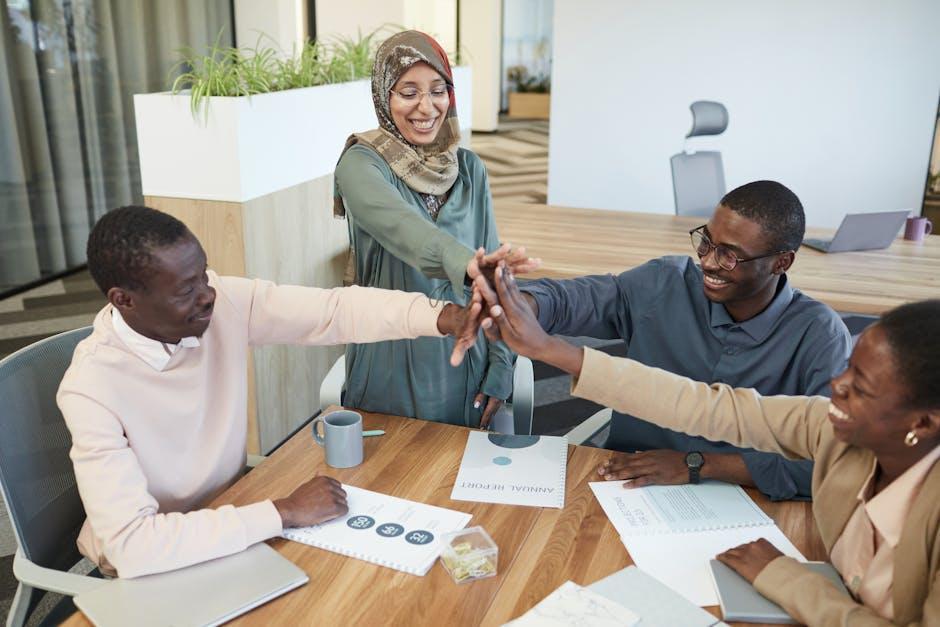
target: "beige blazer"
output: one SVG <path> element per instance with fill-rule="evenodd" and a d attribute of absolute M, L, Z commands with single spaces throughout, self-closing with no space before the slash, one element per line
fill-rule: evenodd
<path fill-rule="evenodd" d="M 572 387 L 573 394 L 677 431 L 796 458 L 814 459 L 813 513 L 827 552 L 838 539 L 858 503 L 856 497 L 873 464 L 873 452 L 837 441 L 828 419 L 829 398 L 821 397 L 762 396 L 750 389 L 735 389 L 723 384 L 709 385 L 587 348 L 581 374 Z M 808 570 L 791 558 L 781 557 L 768 564 L 753 583 L 760 592 L 809 626 L 940 625 L 940 580 L 937 575 L 940 564 L 940 464 L 933 465 L 911 509 L 895 552 L 893 593 L 894 622 L 887 621 L 868 608 L 843 595 L 823 577 Z"/>

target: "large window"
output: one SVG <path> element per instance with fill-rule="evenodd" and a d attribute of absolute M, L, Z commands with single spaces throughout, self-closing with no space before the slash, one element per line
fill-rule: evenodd
<path fill-rule="evenodd" d="M 133 94 L 167 89 L 177 50 L 188 45 L 200 50 L 220 36 L 222 44 L 232 44 L 231 0 L 0 0 L 0 293 L 84 264 L 86 237 L 95 219 L 112 207 L 142 201 L 133 110 Z"/>
<path fill-rule="evenodd" d="M 553 0 L 504 0 L 503 9 L 502 76 L 501 109 L 505 110 L 508 106 L 508 94 L 513 88 L 508 76 L 512 68 L 525 68 L 528 77 L 536 81 L 549 78 L 551 73 Z"/>

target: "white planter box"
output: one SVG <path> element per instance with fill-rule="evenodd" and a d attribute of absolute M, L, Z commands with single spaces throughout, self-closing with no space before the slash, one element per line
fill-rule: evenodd
<path fill-rule="evenodd" d="M 167 92 L 134 96 L 143 195 L 243 202 L 332 173 L 345 141 L 350 134 L 375 128 L 377 124 L 368 79 L 353 82 L 277 92 L 246 97 L 211 97 L 207 119 L 200 113 L 197 120 L 192 117 L 189 94 L 173 95 Z M 467 143 L 472 117 L 471 70 L 467 67 L 454 68 L 458 116 Z"/>

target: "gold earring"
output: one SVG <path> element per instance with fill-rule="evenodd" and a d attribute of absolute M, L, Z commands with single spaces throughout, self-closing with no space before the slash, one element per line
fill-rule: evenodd
<path fill-rule="evenodd" d="M 911 447 L 915 446 L 919 443 L 919 439 L 913 430 L 910 430 L 906 435 L 904 439 L 905 446 Z"/>

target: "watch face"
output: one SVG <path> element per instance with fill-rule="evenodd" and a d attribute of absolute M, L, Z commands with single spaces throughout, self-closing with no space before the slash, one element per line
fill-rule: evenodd
<path fill-rule="evenodd" d="M 700 452 L 694 451 L 687 454 L 685 460 L 688 467 L 693 468 L 701 468 L 704 463 L 704 457 Z"/>

